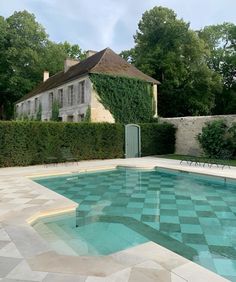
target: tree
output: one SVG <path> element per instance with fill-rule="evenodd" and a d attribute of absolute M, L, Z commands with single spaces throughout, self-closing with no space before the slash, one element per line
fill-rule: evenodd
<path fill-rule="evenodd" d="M 84 58 L 84 54 L 78 45 L 72 45 L 67 42 L 57 44 L 57 43 L 50 41 L 42 25 L 37 22 L 35 16 L 25 11 L 20 12 L 16 12 L 11 16 L 5 19 L 0 16 L 0 118 L 11 118 L 13 114 L 13 103 L 32 90 L 38 83 L 42 81 L 42 75 L 44 70 L 48 70 L 51 75 L 63 69 L 64 59 L 68 57 L 79 58 Z M 4 109 L 4 117 L 1 113 L 1 109 Z"/>
<path fill-rule="evenodd" d="M 13 110 L 12 103 L 31 90 L 37 82 L 37 78 L 39 75 L 38 65 L 40 65 L 41 50 L 46 45 L 47 39 L 47 35 L 42 26 L 35 21 L 35 16 L 25 11 L 22 12 L 16 12 L 4 21 L 4 42 L 2 46 L 0 46 L 1 50 L 1 56 L 0 63 L 1 67 L 0 71 L 1 83 L 1 90 L 4 94 L 4 98 L 2 102 L 4 106 L 4 109 L 8 117 L 12 116 Z M 2 29 L 2 24 L 0 28 Z"/>
<path fill-rule="evenodd" d="M 177 19 L 177 15 L 171 9 L 160 7 L 156 7 L 144 13 L 141 20 L 138 25 L 138 30 L 134 36 L 135 42 L 135 46 L 132 54 L 135 65 L 143 71 L 161 82 L 158 106 L 160 116 L 175 116 L 196 115 L 209 114 L 214 106 L 214 92 L 220 90 L 220 77 L 216 74 L 207 66 L 205 58 L 208 52 L 205 42 L 199 38 L 198 34 L 189 28 L 189 23 L 184 22 L 182 19 Z"/>
<path fill-rule="evenodd" d="M 126 50 L 122 51 L 119 55 L 128 62 L 132 64 L 135 64 L 135 51 L 132 47 L 130 50 Z"/>
<path fill-rule="evenodd" d="M 6 43 L 7 25 L 4 18 L 2 17 L 0 17 L 0 119 L 3 118 L 4 113 L 3 112 L 3 106 L 4 104 L 7 108 L 9 104 L 9 103 L 7 100 L 7 89 L 5 81 L 6 61 L 5 55 L 4 52 Z"/>
<path fill-rule="evenodd" d="M 64 43 L 57 43 L 50 41 L 48 41 L 43 51 L 43 55 L 41 63 L 42 65 L 40 69 L 41 69 L 41 76 L 44 70 L 48 70 L 50 74 L 54 74 L 57 72 L 62 70 L 64 65 L 64 60 L 67 58 L 77 59 L 81 61 L 82 60 L 86 58 L 85 52 L 82 52 L 81 48 L 77 45 L 72 45 L 69 43 L 65 41 Z"/>
<path fill-rule="evenodd" d="M 213 110 L 215 114 L 236 114 L 236 48 L 236 25 L 229 23 L 222 23 L 224 24 L 208 26 L 203 29 L 199 31 L 199 35 L 207 44 L 210 51 L 207 57 L 207 61 L 210 68 L 221 76 L 223 84 L 223 89 L 218 94 L 215 98 L 215 106 Z"/>
<path fill-rule="evenodd" d="M 58 44 L 62 49 L 66 55 L 70 58 L 76 59 L 83 60 L 86 58 L 86 52 L 83 52 L 80 47 L 79 45 L 75 44 L 76 45 L 72 45 L 68 42 L 66 41 L 63 43 Z"/>

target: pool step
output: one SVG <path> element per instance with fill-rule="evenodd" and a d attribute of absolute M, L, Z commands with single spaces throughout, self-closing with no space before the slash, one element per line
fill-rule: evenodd
<path fill-rule="evenodd" d="M 75 256 L 79 254 L 74 250 L 75 248 L 70 244 L 71 238 L 70 233 L 66 232 L 56 224 L 52 223 L 50 224 L 46 224 L 42 222 L 38 222 L 34 227 L 49 244 L 53 249 L 62 254 Z"/>

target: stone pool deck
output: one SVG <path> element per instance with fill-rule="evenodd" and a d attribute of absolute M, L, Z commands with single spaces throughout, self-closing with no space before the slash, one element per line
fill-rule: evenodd
<path fill-rule="evenodd" d="M 5 282 L 22 281 L 42 281 L 46 282 L 61 281 L 80 281 L 93 282 L 105 281 L 109 282 L 116 281 L 126 282 L 171 281 L 177 282 L 184 281 L 227 281 L 227 280 L 208 270 L 158 245 L 152 242 L 146 243 L 105 257 L 80 257 L 60 255 L 53 251 L 31 226 L 30 223 L 37 218 L 53 214 L 72 211 L 77 207 L 76 203 L 32 181 L 30 177 L 75 173 L 82 171 L 114 168 L 118 165 L 136 166 L 144 168 L 161 167 L 201 173 L 236 179 L 236 167 L 222 169 L 215 167 L 210 168 L 206 167 L 192 166 L 185 164 L 180 165 L 178 161 L 152 157 L 146 157 L 137 159 L 122 159 L 95 161 L 82 161 L 84 162 L 57 165 L 8 168 L 0 168 L 0 280 Z"/>

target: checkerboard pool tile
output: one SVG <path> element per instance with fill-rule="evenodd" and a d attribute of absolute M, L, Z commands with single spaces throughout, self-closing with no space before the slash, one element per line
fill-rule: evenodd
<path fill-rule="evenodd" d="M 39 183 L 81 204 L 77 213 L 78 219 L 99 215 L 130 217 L 140 222 L 144 227 L 149 226 L 152 230 L 160 232 L 192 248 L 197 251 L 197 255 L 191 259 L 196 262 L 224 276 L 232 281 L 236 281 L 236 184 L 232 181 L 228 184 L 222 180 L 189 174 L 167 171 L 149 171 L 117 169 L 117 170 L 95 173 L 82 173 L 73 178 L 61 177 L 35 180 Z"/>

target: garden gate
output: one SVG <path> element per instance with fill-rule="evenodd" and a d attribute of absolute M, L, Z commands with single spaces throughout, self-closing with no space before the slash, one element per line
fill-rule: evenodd
<path fill-rule="evenodd" d="M 141 133 L 140 126 L 135 124 L 129 124 L 125 126 L 125 157 L 127 158 L 131 158 L 140 157 L 141 155 Z"/>

